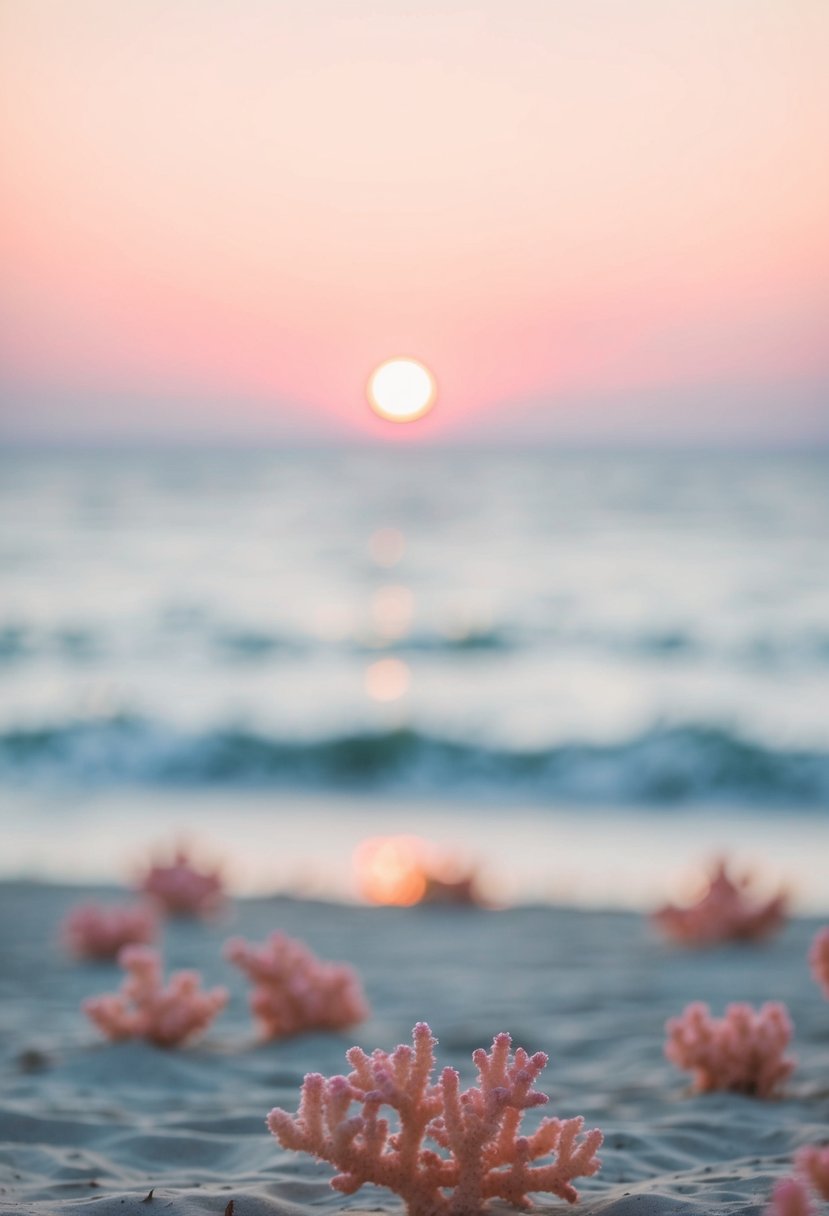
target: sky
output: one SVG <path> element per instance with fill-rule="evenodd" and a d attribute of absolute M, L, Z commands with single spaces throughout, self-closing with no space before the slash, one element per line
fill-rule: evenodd
<path fill-rule="evenodd" d="M 793 444 L 829 441 L 829 5 L 823 0 L 338 0 L 6 0 L 0 8 L 0 131 L 4 165 L 0 207 L 0 436 L 27 440 L 314 441 L 543 441 Z M 373 367 L 398 353 L 424 360 L 439 384 L 436 409 L 405 428 L 373 417 L 364 400 Z"/>

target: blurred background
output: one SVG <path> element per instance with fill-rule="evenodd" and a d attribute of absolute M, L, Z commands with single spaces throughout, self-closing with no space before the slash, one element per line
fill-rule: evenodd
<path fill-rule="evenodd" d="M 8 453 L 2 461 L 2 713 L 0 744 L 7 870 L 102 878 L 157 840 L 204 839 L 230 864 L 243 889 L 290 887 L 324 894 L 353 895 L 352 850 L 363 837 L 402 832 L 426 836 L 485 869 L 492 896 L 642 903 L 691 862 L 722 848 L 759 860 L 769 853 L 813 904 L 825 899 L 829 749 L 829 570 L 829 479 L 822 455 L 377 450 L 341 452 Z"/>
<path fill-rule="evenodd" d="M 819 51 L 829 33 L 829 12 L 822 3 L 614 4 L 408 5 L 227 3 L 10 2 L 2 7 L 3 260 L 0 427 L 0 786 L 3 873 L 83 880 L 122 876 L 157 843 L 187 841 L 223 863 L 237 891 L 285 890 L 350 899 L 366 894 L 352 857 L 366 837 L 425 837 L 463 874 L 474 868 L 486 898 L 647 907 L 694 865 L 728 851 L 795 889 L 802 909 L 829 909 L 829 411 L 826 121 L 829 87 Z M 401 353 L 424 361 L 438 385 L 434 410 L 410 425 L 383 421 L 365 403 L 371 369 Z"/>

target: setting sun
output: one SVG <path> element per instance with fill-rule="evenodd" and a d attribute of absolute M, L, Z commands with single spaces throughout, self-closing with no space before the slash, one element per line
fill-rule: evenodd
<path fill-rule="evenodd" d="M 367 385 L 367 396 L 372 409 L 382 418 L 395 422 L 410 422 L 420 418 L 430 411 L 434 404 L 436 396 L 436 383 L 428 369 L 418 361 L 410 358 L 395 358 L 382 363 L 372 374 Z"/>

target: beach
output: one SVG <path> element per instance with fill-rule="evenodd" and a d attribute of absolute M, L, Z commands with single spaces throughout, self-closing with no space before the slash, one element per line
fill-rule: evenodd
<path fill-rule="evenodd" d="M 458 480 L 453 452 L 43 454 L 4 460 L 0 496 L 0 688 L 0 883 L 3 1100 L 0 1211 L 26 1216 L 196 1215 L 300 1216 L 339 1211 L 403 1213 L 398 1196 L 368 1187 L 347 1198 L 329 1189 L 330 1167 L 280 1148 L 264 1125 L 272 1106 L 295 1110 L 304 1073 L 341 1074 L 350 1045 L 390 1050 L 426 1019 L 439 1041 L 438 1058 L 473 1083 L 472 1053 L 502 1031 L 551 1060 L 539 1083 L 554 1116 L 582 1116 L 605 1134 L 600 1173 L 577 1184 L 584 1213 L 709 1216 L 759 1215 L 799 1146 L 829 1140 L 829 1007 L 810 976 L 805 953 L 818 925 L 829 920 L 829 773 L 825 467 L 818 457 L 476 453 Z M 118 967 L 72 962 L 58 946 L 58 926 L 69 908 L 88 899 L 122 900 L 154 856 L 185 844 L 204 865 L 219 864 L 233 901 L 217 919 L 164 927 L 165 967 L 199 969 L 207 985 L 227 985 L 231 1001 L 201 1040 L 179 1051 L 105 1042 L 80 1010 L 83 999 L 118 988 Z M 243 979 L 220 952 L 231 934 L 259 943 L 277 928 L 359 971 L 372 1015 L 354 1030 L 258 1044 Z M 766 1101 L 721 1093 L 697 1096 L 664 1054 L 665 1022 L 699 999 L 720 1016 L 729 1002 L 785 1000 L 794 1022 L 797 1067 L 779 1099 Z M 685 900 L 717 856 L 755 877 L 760 898 L 787 891 L 793 918 L 765 945 L 685 951 L 669 947 L 650 926 L 648 912 L 667 900 Z M 485 908 L 367 907 L 353 859 L 367 838 L 412 835 L 477 877 Z M 541 1213 L 564 1209 L 563 1200 L 538 1195 Z"/>
<path fill-rule="evenodd" d="M 10 183 L 0 205 L 0 933 L 0 1216 L 502 1216 L 531 1209 L 599 1216 L 829 1216 L 829 389 L 826 126 L 827 3 L 337 2 L 134 3 L 7 0 L 0 10 L 1 137 Z"/>
<path fill-rule="evenodd" d="M 473 1082 L 472 1051 L 506 1029 L 517 1044 L 551 1057 L 537 1086 L 552 1098 L 546 1112 L 563 1118 L 579 1114 L 605 1134 L 600 1174 L 577 1182 L 582 1197 L 575 1211 L 612 1216 L 749 1216 L 762 1212 L 775 1180 L 788 1172 L 796 1148 L 829 1138 L 829 1007 L 809 975 L 805 954 L 820 919 L 795 919 L 769 944 L 686 952 L 665 944 L 640 913 L 536 905 L 495 910 L 468 908 L 376 908 L 279 897 L 237 900 L 213 922 L 169 922 L 162 945 L 168 968 L 198 967 L 208 985 L 227 985 L 232 999 L 202 1041 L 168 1052 L 142 1043 L 106 1044 L 78 1008 L 84 997 L 117 988 L 117 966 L 73 962 L 56 945 L 57 927 L 66 910 L 84 898 L 115 899 L 116 890 L 8 881 L 0 885 L 3 1015 L 0 1211 L 25 1216 L 124 1216 L 168 1211 L 178 1216 L 223 1213 L 232 1199 L 234 1216 L 309 1216 L 313 1211 L 403 1212 L 397 1196 L 369 1187 L 348 1198 L 329 1189 L 331 1167 L 281 1149 L 264 1125 L 273 1105 L 295 1111 L 303 1074 L 345 1072 L 344 1052 L 354 1042 L 369 1050 L 409 1041 L 413 1024 L 426 1019 L 439 1040 L 438 1063 L 458 1068 L 463 1085 Z M 354 1030 L 259 1044 L 247 1007 L 246 983 L 221 956 L 222 941 L 233 934 L 259 941 L 276 928 L 307 942 L 320 957 L 352 963 L 358 970 L 373 1012 Z M 664 1022 L 693 1000 L 706 1000 L 717 1014 L 732 1000 L 759 1002 L 784 999 L 795 1023 L 797 1067 L 781 1098 L 767 1101 L 724 1093 L 693 1096 L 684 1075 L 663 1058 Z M 566 1210 L 561 1199 L 536 1196 L 540 1212 Z"/>

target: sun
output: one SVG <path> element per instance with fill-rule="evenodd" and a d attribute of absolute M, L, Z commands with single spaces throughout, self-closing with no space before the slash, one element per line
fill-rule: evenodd
<path fill-rule="evenodd" d="M 384 362 L 372 373 L 367 386 L 367 395 L 370 406 L 377 415 L 389 421 L 401 423 L 414 421 L 422 417 L 433 408 L 436 396 L 436 382 L 429 370 L 417 360 L 407 357 L 395 357 Z"/>

